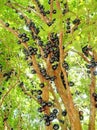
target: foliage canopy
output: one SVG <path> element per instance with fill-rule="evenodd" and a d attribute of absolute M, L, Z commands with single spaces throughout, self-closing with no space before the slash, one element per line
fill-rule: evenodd
<path fill-rule="evenodd" d="M 53 129 L 68 130 L 87 130 L 97 130 L 97 118 L 96 114 L 97 104 L 97 91 L 96 87 L 97 63 L 97 1 L 95 0 L 37 0 L 13 0 L 11 1 L 1 0 L 0 5 L 0 129 L 3 130 L 9 129 L 7 130 L 49 130 Z M 51 120 L 50 122 L 44 119 L 46 116 Z"/>

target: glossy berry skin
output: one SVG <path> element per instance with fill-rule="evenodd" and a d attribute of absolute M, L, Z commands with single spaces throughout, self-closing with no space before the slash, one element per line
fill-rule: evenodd
<path fill-rule="evenodd" d="M 29 66 L 32 66 L 33 64 L 33 62 L 28 63 Z"/>
<path fill-rule="evenodd" d="M 97 71 L 94 71 L 93 74 L 95 76 L 97 76 Z"/>
<path fill-rule="evenodd" d="M 44 88 L 45 84 L 44 86 L 44 83 L 40 83 L 39 87 L 40 86 L 42 88 Z"/>
<path fill-rule="evenodd" d="M 42 93 L 41 89 L 40 91 L 39 89 L 37 92 L 38 95 L 41 95 Z"/>
<path fill-rule="evenodd" d="M 74 84 L 71 80 L 69 83 L 69 87 L 70 85 L 71 87 L 75 85 Z"/>
<path fill-rule="evenodd" d="M 45 124 L 46 126 L 50 126 L 50 121 L 46 121 Z"/>
<path fill-rule="evenodd" d="M 69 66 L 67 62 L 65 60 L 62 65 L 62 67 L 66 69 L 67 71 L 69 68 Z"/>
<path fill-rule="evenodd" d="M 25 17 L 22 15 L 19 16 L 21 20 L 22 19 Z"/>
<path fill-rule="evenodd" d="M 49 117 L 46 113 L 43 117 L 43 119 L 47 121 L 48 119 L 49 121 Z"/>
<path fill-rule="evenodd" d="M 48 107 L 51 107 L 53 105 L 52 102 L 49 101 L 47 104 Z"/>
<path fill-rule="evenodd" d="M 54 120 L 54 116 L 52 115 L 49 116 L 49 121 L 53 121 Z"/>
<path fill-rule="evenodd" d="M 88 57 L 88 53 L 89 49 L 87 45 L 82 48 L 82 53 L 83 51 L 84 55 Z"/>
<path fill-rule="evenodd" d="M 44 111 L 45 110 L 41 107 L 39 107 L 38 109 L 38 113 L 39 111 L 40 113 Z"/>
<path fill-rule="evenodd" d="M 36 72 L 34 69 L 32 70 L 31 71 L 32 74 L 36 74 Z"/>
<path fill-rule="evenodd" d="M 18 38 L 22 38 L 23 35 L 22 34 L 18 34 Z"/>
<path fill-rule="evenodd" d="M 46 107 L 47 103 L 43 101 L 41 104 L 42 107 Z"/>
<path fill-rule="evenodd" d="M 78 19 L 76 18 L 73 22 L 73 24 L 78 24 L 76 25 L 80 24 L 80 19 Z"/>
<path fill-rule="evenodd" d="M 54 130 L 58 130 L 59 129 L 59 125 L 58 124 L 54 124 L 53 127 Z"/>
<path fill-rule="evenodd" d="M 52 67 L 53 70 L 56 70 L 58 66 L 58 64 L 54 65 Z"/>
<path fill-rule="evenodd" d="M 5 23 L 5 26 L 8 27 L 9 27 L 9 23 Z"/>
<path fill-rule="evenodd" d="M 67 115 L 67 111 L 65 109 L 63 112 L 62 110 L 62 115 L 65 116 Z"/>
<path fill-rule="evenodd" d="M 38 102 L 41 103 L 43 102 L 43 100 L 41 96 L 39 94 L 37 97 Z"/>
<path fill-rule="evenodd" d="M 80 120 L 83 120 L 83 115 L 80 115 Z"/>
<path fill-rule="evenodd" d="M 56 10 L 53 10 L 52 13 L 55 14 L 56 14 Z"/>
<path fill-rule="evenodd" d="M 89 69 L 91 68 L 91 64 L 86 64 L 86 68 Z"/>
<path fill-rule="evenodd" d="M 58 110 L 57 109 L 53 109 L 53 113 L 57 114 L 58 112 Z"/>
<path fill-rule="evenodd" d="M 19 44 L 21 44 L 21 41 L 19 40 L 16 42 Z"/>

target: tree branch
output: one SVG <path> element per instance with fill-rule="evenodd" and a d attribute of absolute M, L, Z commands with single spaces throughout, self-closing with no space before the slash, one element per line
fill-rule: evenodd
<path fill-rule="evenodd" d="M 0 103 L 0 107 L 1 107 L 4 101 L 5 97 L 7 97 L 7 96 L 10 92 L 18 83 L 17 81 L 15 84 L 10 87 L 9 88 L 7 92 L 5 93 L 1 99 Z"/>

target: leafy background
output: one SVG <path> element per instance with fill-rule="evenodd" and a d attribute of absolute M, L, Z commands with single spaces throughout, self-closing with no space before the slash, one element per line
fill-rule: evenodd
<path fill-rule="evenodd" d="M 97 50 L 97 7 L 97 2 L 96 0 L 92 0 L 92 2 L 89 0 L 86 1 L 82 0 L 78 1 L 74 0 L 72 0 L 68 2 L 70 11 L 69 13 L 62 17 L 62 20 L 66 21 L 67 18 L 70 17 L 71 24 L 74 19 L 78 16 L 80 18 L 81 22 L 78 29 L 73 33 L 73 37 L 70 33 L 70 35 L 64 34 L 64 45 L 66 50 L 70 49 L 69 50 L 68 56 L 66 60 L 69 64 L 70 68 L 68 74 L 69 72 L 69 76 L 68 78 L 69 80 L 74 82 L 74 87 L 71 87 L 71 92 L 73 93 L 73 97 L 74 101 L 81 111 L 82 110 L 84 113 L 84 118 L 82 122 L 83 126 L 83 130 L 85 130 L 88 128 L 89 112 L 89 104 L 90 106 L 89 97 L 90 76 L 91 75 L 87 74 L 87 70 L 85 66 L 86 63 L 79 55 L 72 51 L 72 49 L 82 53 L 82 47 L 88 44 L 94 49 Z M 24 82 L 24 86 L 27 92 L 31 94 L 31 90 L 39 89 L 39 84 L 40 82 L 36 74 L 35 75 L 31 74 L 31 69 L 28 65 L 28 61 L 25 60 L 25 57 L 23 53 L 23 48 L 22 46 L 17 44 L 17 39 L 13 34 L 6 30 L 0 25 L 0 63 L 2 66 L 2 73 L 8 72 L 13 69 L 14 69 L 15 73 L 12 74 L 10 79 L 7 82 L 5 78 L 1 78 L 0 85 L 0 98 L 2 102 L 2 98 L 9 89 L 12 86 L 19 80 L 20 80 Z M 18 83 L 17 82 L 16 86 L 11 89 L 10 93 L 5 97 L 2 105 L 0 108 L 0 129 L 2 130 L 4 129 L 3 120 L 5 115 L 9 116 L 8 117 L 8 125 L 15 130 L 19 129 L 20 126 L 24 130 L 31 130 L 29 129 L 37 130 L 40 128 L 45 129 L 43 121 L 40 121 L 42 116 L 37 110 L 39 106 L 39 105 L 35 100 L 24 93 Z M 29 37 L 30 37 L 30 42 L 29 40 L 28 45 L 33 45 L 34 41 L 31 38 L 31 34 L 30 36 L 29 32 L 25 26 L 25 22 L 19 18 L 19 14 L 18 14 L 14 12 L 16 11 L 10 8 L 4 3 L 8 2 L 5 0 L 1 0 L 0 3 L 0 19 L 2 19 L 5 23 L 7 22 L 9 23 L 11 28 L 13 28 L 13 27 L 21 33 L 26 32 Z M 56 14 L 52 17 L 57 19 L 54 25 L 50 27 L 49 27 L 38 17 L 32 12 L 32 13 L 27 12 L 26 9 L 28 5 L 32 5 L 33 6 L 32 2 L 28 0 L 12 0 L 13 4 L 15 1 L 23 7 L 22 12 L 23 12 L 31 19 L 32 19 L 41 30 L 39 34 L 39 35 L 45 43 L 48 33 L 52 31 L 57 32 L 59 32 L 60 28 L 59 13 Z M 49 5 L 47 0 L 40 0 L 41 2 L 44 6 L 46 10 L 50 9 Z M 73 41 L 72 44 L 67 45 L 68 41 Z M 88 34 L 91 35 L 91 39 L 89 41 L 88 37 Z M 54 8 L 58 11 L 58 10 L 55 4 L 54 3 Z M 96 118 L 96 130 L 97 128 L 97 116 Z M 66 26 L 64 22 L 64 31 L 66 28 Z M 38 62 L 43 62 L 37 58 Z"/>

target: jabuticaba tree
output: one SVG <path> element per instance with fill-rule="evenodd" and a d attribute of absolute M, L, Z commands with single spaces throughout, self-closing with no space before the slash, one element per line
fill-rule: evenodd
<path fill-rule="evenodd" d="M 96 115 L 97 103 L 97 93 L 96 86 L 97 66 L 97 21 L 97 1 L 95 0 L 90 1 L 78 0 L 79 1 L 73 0 L 32 0 L 33 1 L 25 0 L 17 0 L 13 1 L 9 0 L 1 0 L 0 3 L 0 129 L 3 130 L 71 130 L 97 130 L 97 119 Z"/>

